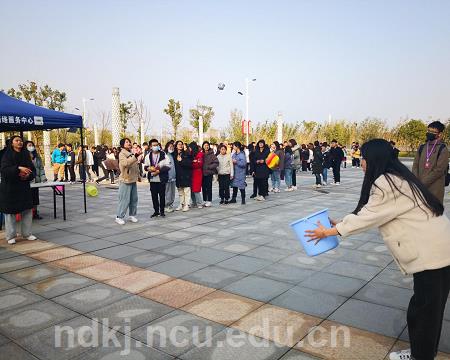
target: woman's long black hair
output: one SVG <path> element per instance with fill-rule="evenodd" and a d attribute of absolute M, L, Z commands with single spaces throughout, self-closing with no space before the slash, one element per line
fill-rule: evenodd
<path fill-rule="evenodd" d="M 372 186 L 376 186 L 375 181 L 380 176 L 384 174 L 392 190 L 396 190 L 409 198 L 420 207 L 420 202 L 436 216 L 442 215 L 444 210 L 443 206 L 439 201 L 420 181 L 411 171 L 394 156 L 393 148 L 389 142 L 383 139 L 373 139 L 363 144 L 361 148 L 361 155 L 366 163 L 366 169 L 360 197 L 358 204 L 353 213 L 357 214 L 361 209 L 368 202 Z M 408 183 L 412 191 L 413 197 L 403 193 L 393 181 L 392 176 L 397 176 Z"/>

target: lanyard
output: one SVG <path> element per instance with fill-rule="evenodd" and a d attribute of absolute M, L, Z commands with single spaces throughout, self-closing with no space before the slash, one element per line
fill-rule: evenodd
<path fill-rule="evenodd" d="M 426 163 L 429 163 L 429 158 L 430 160 L 431 155 L 433 152 L 437 143 L 437 140 L 436 140 L 432 148 L 431 147 L 431 151 L 428 151 L 429 145 L 429 143 L 427 143 L 426 156 Z"/>
<path fill-rule="evenodd" d="M 151 154 L 153 162 L 153 166 L 157 166 L 158 165 L 160 156 L 159 153 L 154 157 L 154 154 L 153 153 Z"/>

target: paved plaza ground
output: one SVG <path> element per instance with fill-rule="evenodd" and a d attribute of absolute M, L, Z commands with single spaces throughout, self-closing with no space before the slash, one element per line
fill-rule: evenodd
<path fill-rule="evenodd" d="M 353 210 L 359 197 L 362 175 L 361 169 L 345 169 L 342 173 L 342 186 L 329 186 L 319 191 L 312 190 L 313 176 L 305 173 L 298 176 L 299 191 L 271 194 L 265 203 L 247 199 L 247 205 L 234 204 L 220 207 L 216 197 L 212 207 L 168 214 L 165 219 L 149 219 L 153 211 L 147 183 L 139 186 L 138 223 L 119 226 L 114 221 L 118 190 L 101 184 L 98 197 L 88 199 L 88 214 L 83 213 L 80 185 L 67 186 L 67 221 L 62 221 L 62 213 L 54 220 L 50 190 L 41 190 L 41 213 L 45 219 L 34 223 L 34 233 L 40 240 L 33 242 L 22 241 L 13 246 L 5 245 L 4 234 L 0 232 L 0 359 L 131 359 L 135 360 L 154 359 L 280 359 L 287 360 L 328 359 L 383 360 L 392 349 L 407 348 L 406 311 L 412 292 L 412 279 L 400 273 L 376 230 L 343 240 L 337 249 L 317 257 L 307 257 L 288 225 L 293 221 L 323 208 L 329 208 L 332 217 L 338 219 Z M 441 339 L 439 359 L 450 359 L 450 305 L 448 300 Z M 446 208 L 449 215 L 450 197 L 446 194 Z"/>

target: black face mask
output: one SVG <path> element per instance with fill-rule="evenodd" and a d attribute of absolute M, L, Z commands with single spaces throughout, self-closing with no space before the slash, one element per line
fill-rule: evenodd
<path fill-rule="evenodd" d="M 427 132 L 426 135 L 426 140 L 428 141 L 432 141 L 436 140 L 437 136 L 437 135 L 433 133 Z"/>

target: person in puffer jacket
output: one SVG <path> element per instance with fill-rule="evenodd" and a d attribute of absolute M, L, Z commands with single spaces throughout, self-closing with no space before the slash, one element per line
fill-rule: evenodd
<path fill-rule="evenodd" d="M 170 213 L 174 211 L 174 205 L 176 189 L 176 169 L 173 165 L 168 172 L 168 179 L 166 184 L 165 193 L 165 203 L 166 207 L 165 212 Z M 174 158 L 173 154 L 175 149 L 173 141 L 169 141 L 165 147 L 165 155 L 169 158 L 171 163 L 175 164 Z"/>
<path fill-rule="evenodd" d="M 219 155 L 217 156 L 219 164 L 218 169 L 219 193 L 220 200 L 220 204 L 228 204 L 230 197 L 230 183 L 234 173 L 234 166 L 232 162 L 231 155 L 227 153 L 227 148 L 225 144 L 221 144 L 219 148 Z"/>

